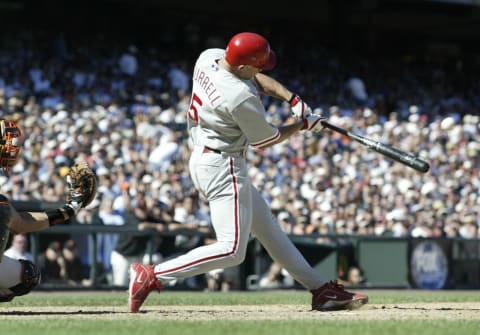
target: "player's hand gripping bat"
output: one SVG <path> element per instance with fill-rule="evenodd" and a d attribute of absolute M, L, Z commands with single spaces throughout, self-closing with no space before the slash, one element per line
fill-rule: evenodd
<path fill-rule="evenodd" d="M 339 133 L 350 138 L 355 141 L 364 145 L 370 149 L 386 156 L 398 162 L 416 170 L 425 173 L 429 171 L 430 165 L 425 161 L 413 155 L 408 153 L 392 147 L 383 143 L 364 137 L 341 128 L 337 126 L 331 124 L 326 121 L 321 121 L 323 126 Z"/>

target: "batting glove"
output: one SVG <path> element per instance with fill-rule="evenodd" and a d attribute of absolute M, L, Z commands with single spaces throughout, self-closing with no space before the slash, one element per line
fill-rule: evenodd
<path fill-rule="evenodd" d="M 311 115 L 312 111 L 310 107 L 300 98 L 298 94 L 294 94 L 290 100 L 289 101 L 290 106 L 292 111 L 292 116 L 297 119 L 303 119 Z"/>
<path fill-rule="evenodd" d="M 328 119 L 320 115 L 314 114 L 312 114 L 302 120 L 304 124 L 302 130 L 307 130 L 313 132 L 320 132 L 324 127 L 320 121 Z"/>

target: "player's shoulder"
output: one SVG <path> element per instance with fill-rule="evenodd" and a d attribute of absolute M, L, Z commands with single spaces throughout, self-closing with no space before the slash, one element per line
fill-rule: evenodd
<path fill-rule="evenodd" d="M 197 62 L 203 62 L 207 61 L 209 62 L 213 62 L 218 59 L 220 59 L 224 57 L 225 51 L 224 49 L 216 48 L 209 48 L 211 49 L 207 49 L 200 53 Z"/>
<path fill-rule="evenodd" d="M 257 96 L 257 92 L 256 88 L 251 80 L 244 80 L 237 77 L 226 71 L 222 71 L 217 75 L 218 88 L 229 103 L 230 107 L 232 110 L 242 103 L 250 98 Z"/>
<path fill-rule="evenodd" d="M 196 67 L 203 69 L 207 69 L 212 78 L 210 78 L 215 84 L 215 88 L 218 89 L 227 104 L 230 105 L 230 109 L 234 109 L 245 100 L 256 95 L 256 87 L 252 80 L 246 80 L 238 78 L 228 71 L 222 70 L 217 66 L 217 61 L 225 56 L 225 49 L 213 48 L 204 50 L 197 59 Z"/>

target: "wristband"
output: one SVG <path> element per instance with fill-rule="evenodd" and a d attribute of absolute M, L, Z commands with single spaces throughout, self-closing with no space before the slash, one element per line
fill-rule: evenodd
<path fill-rule="evenodd" d="M 50 226 L 59 224 L 63 223 L 75 215 L 74 211 L 70 206 L 66 205 L 65 205 L 60 208 L 55 210 L 47 211 L 46 212 Z"/>
<path fill-rule="evenodd" d="M 292 106 L 296 105 L 298 102 L 299 101 L 301 100 L 299 96 L 297 95 L 299 94 L 293 94 L 291 98 L 288 101 L 289 105 Z"/>
<path fill-rule="evenodd" d="M 303 120 L 302 118 L 303 124 L 303 125 L 301 129 L 299 130 L 304 130 L 308 129 L 308 121 L 305 117 Z"/>

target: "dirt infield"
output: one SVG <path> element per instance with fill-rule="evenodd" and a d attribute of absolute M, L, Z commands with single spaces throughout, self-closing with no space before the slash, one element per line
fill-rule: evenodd
<path fill-rule="evenodd" d="M 0 320 L 24 318 L 34 318 L 101 319 L 111 320 L 134 319 L 188 320 L 299 320 L 316 320 L 320 319 L 331 320 L 425 320 L 480 320 L 480 302 L 470 302 L 468 303 L 420 303 L 398 304 L 369 304 L 357 310 L 351 311 L 323 312 L 311 311 L 304 305 L 238 305 L 196 306 L 145 306 L 142 312 L 135 314 L 128 313 L 125 307 L 97 306 L 75 307 L 68 306 L 60 307 L 0 307 Z"/>

